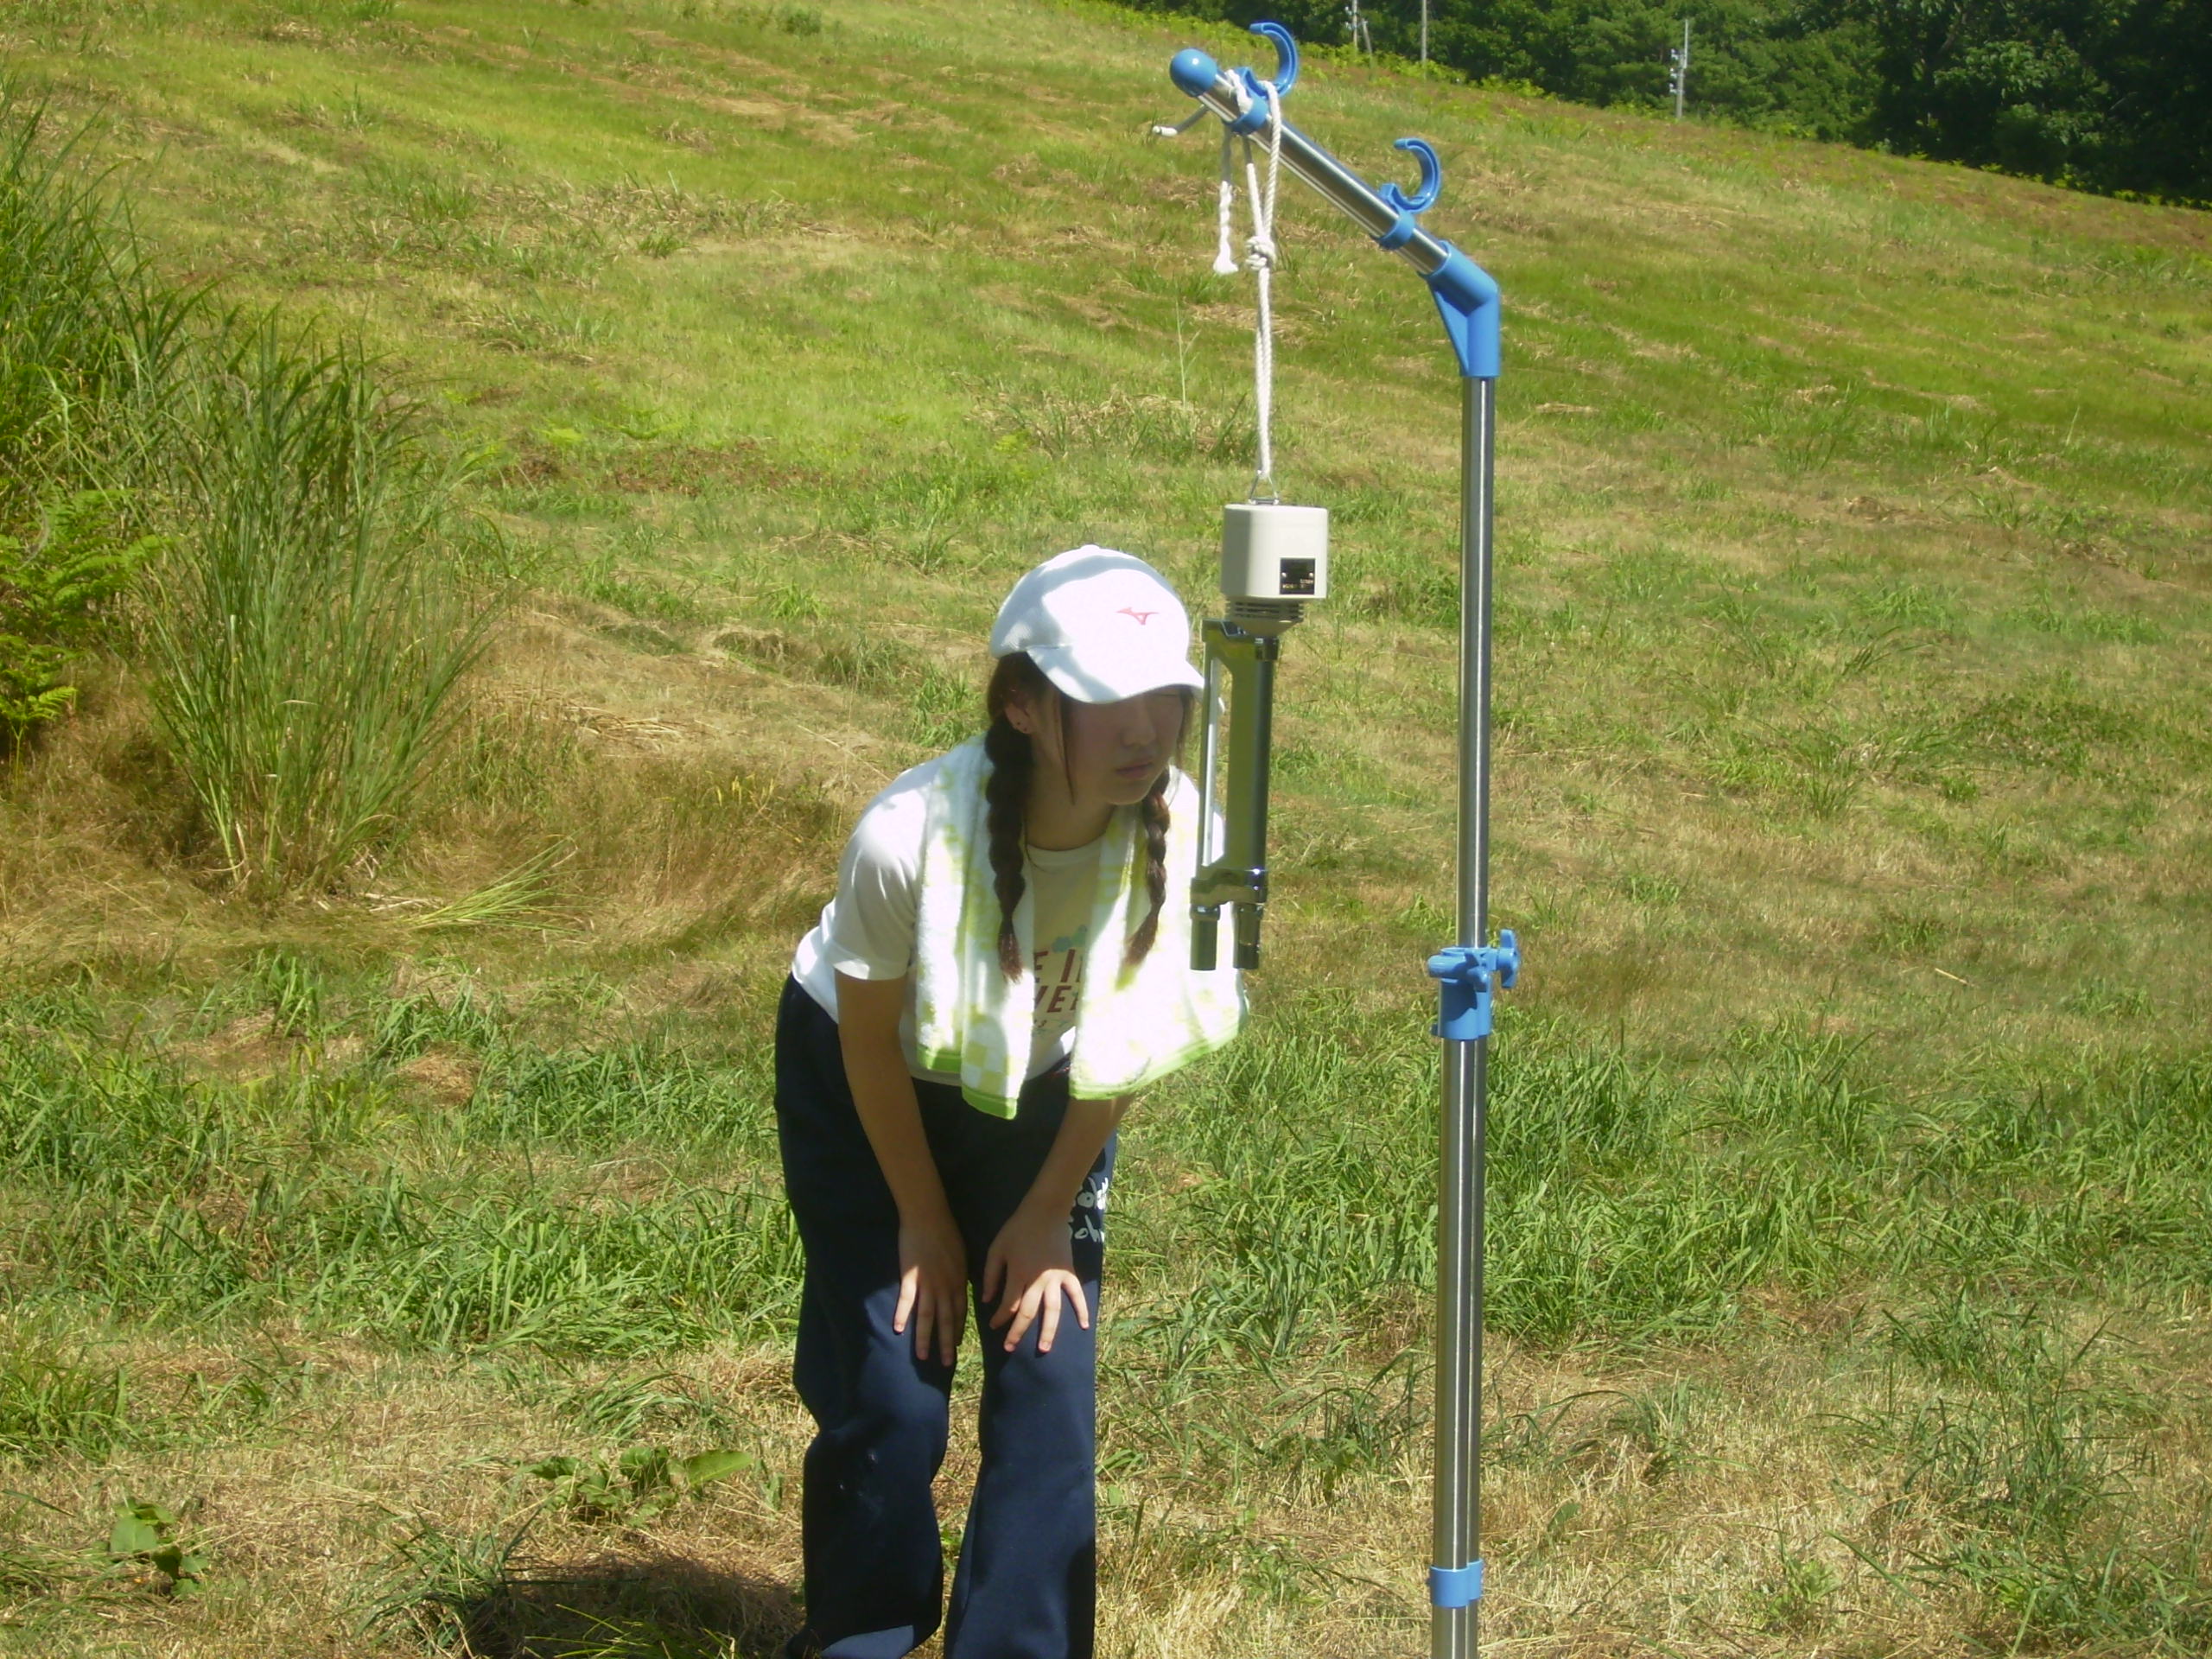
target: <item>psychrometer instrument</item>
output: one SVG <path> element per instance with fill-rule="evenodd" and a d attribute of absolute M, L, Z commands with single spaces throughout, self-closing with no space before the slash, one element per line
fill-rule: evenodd
<path fill-rule="evenodd" d="M 1198 864 L 1192 888 L 1193 969 L 1210 971 L 1217 966 L 1221 909 L 1231 909 L 1235 967 L 1249 970 L 1259 964 L 1261 925 L 1268 895 L 1266 837 L 1274 673 L 1283 634 L 1302 620 L 1306 605 L 1327 596 L 1328 517 L 1325 508 L 1254 500 L 1224 507 L 1220 577 L 1224 614 L 1205 622 L 1205 663 L 1200 764 L 1201 814 Z"/>

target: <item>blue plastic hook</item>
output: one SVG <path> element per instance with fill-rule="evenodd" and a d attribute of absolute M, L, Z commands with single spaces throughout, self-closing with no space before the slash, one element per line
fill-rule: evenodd
<path fill-rule="evenodd" d="M 1246 112 L 1227 125 L 1231 133 L 1247 137 L 1268 125 L 1271 108 L 1293 88 L 1298 75 L 1299 54 L 1294 39 L 1285 26 L 1270 21 L 1250 24 L 1249 32 L 1261 35 L 1274 46 L 1278 60 L 1275 76 L 1271 81 L 1248 67 L 1237 72 L 1251 100 Z"/>
<path fill-rule="evenodd" d="M 1379 194 L 1395 208 L 1418 214 L 1433 205 L 1441 189 L 1441 163 L 1432 145 L 1416 137 L 1396 140 L 1394 148 L 1414 155 L 1418 162 L 1421 178 L 1413 197 L 1408 199 L 1395 182 L 1383 184 Z"/>
<path fill-rule="evenodd" d="M 1262 35 L 1274 46 L 1278 58 L 1277 73 L 1270 83 L 1276 93 L 1287 94 L 1295 84 L 1300 68 L 1299 51 L 1294 38 L 1285 26 L 1274 22 L 1263 21 L 1249 25 L 1249 32 Z"/>
<path fill-rule="evenodd" d="M 1408 197 L 1395 182 L 1383 183 L 1378 194 L 1387 204 L 1397 210 L 1397 218 L 1389 230 L 1375 238 L 1379 247 L 1387 251 L 1396 251 L 1411 239 L 1415 228 L 1415 216 L 1434 204 L 1441 189 L 1441 165 L 1434 149 L 1425 141 L 1413 137 L 1395 141 L 1395 148 L 1414 155 L 1420 165 L 1421 180 L 1412 197 Z"/>

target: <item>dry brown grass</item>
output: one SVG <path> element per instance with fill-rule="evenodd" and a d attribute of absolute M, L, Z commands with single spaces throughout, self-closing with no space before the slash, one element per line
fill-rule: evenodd
<path fill-rule="evenodd" d="M 798 1470 L 808 1429 L 778 1349 L 712 1349 L 632 1366 L 513 1358 L 461 1365 L 269 1331 L 247 1345 L 130 1340 L 118 1353 L 189 1413 L 194 1394 L 281 1366 L 289 1392 L 268 1421 L 238 1441 L 117 1457 L 96 1473 L 66 1461 L 9 1478 L 37 1507 L 21 1510 L 10 1546 L 80 1557 L 117 1495 L 190 1493 L 189 1528 L 215 1560 L 207 1595 L 183 1602 L 80 1582 L 22 1607 L 0 1652 L 90 1652 L 71 1610 L 139 1651 L 182 1655 L 414 1651 L 401 1626 L 371 1635 L 360 1620 L 390 1585 L 397 1541 L 429 1527 L 451 1540 L 520 1538 L 508 1587 L 488 1599 L 477 1651 L 488 1656 L 583 1650 L 594 1619 L 601 1642 L 683 1640 L 680 1652 L 765 1654 L 795 1620 Z M 1893 1403 L 1882 1376 L 1844 1344 L 1780 1330 L 1729 1355 L 1656 1355 L 1637 1363 L 1508 1350 L 1492 1356 L 1490 1408 L 1498 1460 L 1486 1473 L 1485 1529 L 1493 1569 L 1484 1628 L 1491 1651 L 1557 1659 L 1637 1654 L 1967 1656 L 2006 1643 L 1969 1600 L 1899 1580 L 1938 1534 L 1880 1481 L 1841 1477 L 1835 1450 L 1850 1421 Z M 1410 1570 L 1426 1531 L 1425 1465 L 1412 1446 L 1401 1465 L 1326 1487 L 1289 1483 L 1241 1508 L 1195 1470 L 1152 1463 L 1112 1479 L 1103 1518 L 1101 1653 L 1118 1659 L 1299 1653 L 1362 1659 L 1418 1648 L 1426 1625 Z M 522 1470 L 536 1458 L 621 1444 L 579 1427 L 568 1401 L 625 1380 L 707 1403 L 719 1421 L 644 1436 L 748 1449 L 758 1466 L 656 1518 L 593 1521 L 569 1515 Z M 2212 1427 L 2201 1417 L 2163 1442 L 2152 1497 L 2185 1502 L 2212 1469 Z M 2201 1342 L 2146 1332 L 2145 1364 L 2183 1388 L 2205 1381 Z M 971 1444 L 958 1432 L 939 1489 L 948 1526 L 956 1528 L 974 1468 Z M 1109 1385 L 1103 1454 L 1116 1453 L 1115 1387 Z M 973 1389 L 963 1389 L 955 1420 L 972 1415 Z"/>

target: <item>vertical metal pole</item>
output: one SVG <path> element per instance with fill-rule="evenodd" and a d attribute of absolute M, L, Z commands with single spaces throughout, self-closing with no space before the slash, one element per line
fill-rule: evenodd
<path fill-rule="evenodd" d="M 1511 984 L 1520 957 L 1510 933 L 1487 945 L 1495 379 L 1499 371 L 1499 289 L 1494 279 L 1457 250 L 1421 229 L 1398 192 L 1386 199 L 1290 124 L 1279 128 L 1283 164 L 1419 271 L 1434 296 L 1463 375 L 1462 570 L 1457 942 L 1429 958 L 1428 972 L 1440 982 L 1440 1030 L 1447 1031 L 1441 1071 L 1436 1404 L 1437 1460 L 1429 1581 L 1433 1659 L 1474 1659 L 1478 1645 L 1478 1607 L 1482 1592 L 1479 1514 L 1486 1046 L 1492 990 Z M 1169 70 L 1175 85 L 1236 130 L 1254 122 L 1260 82 L 1249 69 L 1233 78 L 1194 48 L 1178 54 Z M 1278 25 L 1255 25 L 1274 40 L 1287 66 L 1293 59 Z M 1194 942 L 1204 912 L 1194 909 Z M 1287 92 L 1289 73 L 1272 86 Z M 1357 22 L 1357 0 L 1345 11 Z"/>
<path fill-rule="evenodd" d="M 1429 0 L 1422 0 L 1421 10 L 1420 60 L 1424 64 L 1429 60 L 1429 31 L 1430 12 Z"/>
<path fill-rule="evenodd" d="M 1684 118 L 1688 69 L 1690 62 L 1691 20 L 1686 17 L 1682 23 L 1682 42 L 1675 59 L 1673 91 L 1675 95 L 1675 118 L 1678 122 Z"/>
<path fill-rule="evenodd" d="M 1486 1039 L 1446 1042 L 1442 1066 L 1436 1382 L 1437 1470 L 1433 1500 L 1433 1561 L 1455 1567 L 1480 1559 L 1480 1457 Z M 1495 380 L 1467 377 L 1464 382 L 1457 944 L 1478 946 L 1487 938 L 1493 478 L 1495 439 Z M 1465 1606 L 1433 1610 L 1431 1659 L 1473 1659 L 1479 1646 L 1479 1600 Z"/>

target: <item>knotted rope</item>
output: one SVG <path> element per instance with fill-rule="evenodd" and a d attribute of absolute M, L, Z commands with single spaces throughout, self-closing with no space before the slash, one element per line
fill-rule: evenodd
<path fill-rule="evenodd" d="M 1231 276 L 1240 269 L 1252 270 L 1256 279 L 1256 308 L 1254 349 L 1256 452 L 1253 499 L 1276 499 L 1272 474 L 1272 401 L 1274 351 L 1270 278 L 1280 251 L 1274 233 L 1281 156 L 1281 115 L 1279 93 L 1266 97 L 1268 118 L 1262 147 L 1266 156 L 1264 185 L 1251 138 L 1236 137 L 1224 126 L 1217 207 L 1217 248 L 1213 269 L 1217 275 Z M 1236 147 L 1241 142 L 1244 185 L 1252 226 L 1241 264 L 1233 250 Z"/>

